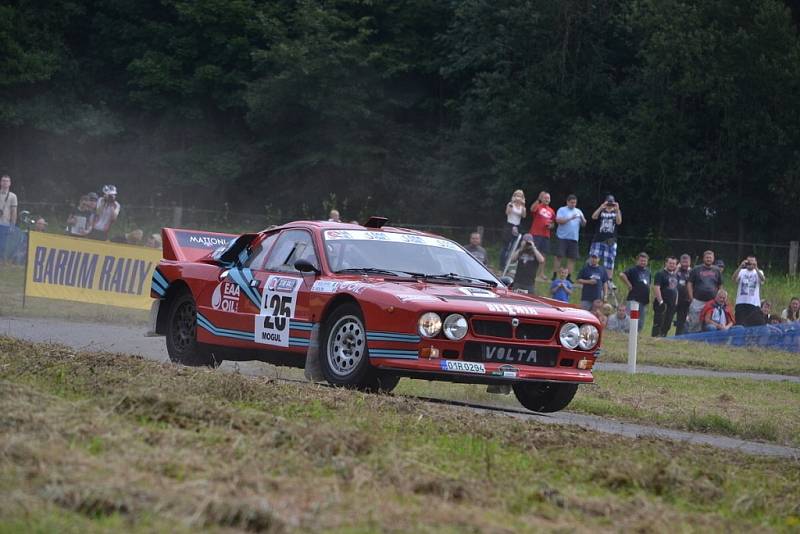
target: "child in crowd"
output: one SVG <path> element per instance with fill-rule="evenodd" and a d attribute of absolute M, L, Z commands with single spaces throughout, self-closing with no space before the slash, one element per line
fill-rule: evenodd
<path fill-rule="evenodd" d="M 564 302 L 569 302 L 570 296 L 574 285 L 567 279 L 569 272 L 567 268 L 559 268 L 559 277 L 551 283 L 550 291 L 553 298 Z"/>

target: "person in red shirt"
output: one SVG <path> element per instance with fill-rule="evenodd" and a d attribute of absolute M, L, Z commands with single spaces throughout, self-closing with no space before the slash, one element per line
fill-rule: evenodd
<path fill-rule="evenodd" d="M 545 258 L 539 265 L 538 276 L 540 280 L 548 280 L 545 274 L 545 266 L 549 252 L 550 244 L 550 231 L 555 225 L 556 213 L 550 205 L 551 196 L 548 192 L 542 191 L 535 202 L 531 206 L 530 210 L 532 217 L 532 222 L 530 232 L 533 237 L 535 246 Z"/>
<path fill-rule="evenodd" d="M 701 312 L 700 318 L 704 331 L 723 331 L 728 330 L 735 325 L 735 319 L 729 303 L 727 291 L 723 289 L 719 289 L 714 299 L 707 302 Z"/>

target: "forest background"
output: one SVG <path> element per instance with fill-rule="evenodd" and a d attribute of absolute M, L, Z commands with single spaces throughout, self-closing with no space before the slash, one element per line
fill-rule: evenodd
<path fill-rule="evenodd" d="M 529 204 L 541 188 L 550 190 L 557 208 L 568 193 L 576 193 L 585 212 L 592 212 L 607 191 L 615 194 L 624 212 L 625 234 L 780 243 L 797 239 L 800 203 L 800 2 L 772 0 L 460 0 L 67 0 L 52 2 L 20 0 L 0 4 L 0 171 L 11 173 L 19 199 L 74 203 L 79 195 L 111 182 L 119 186 L 122 205 L 181 206 L 268 214 L 275 223 L 299 217 L 321 218 L 335 204 L 348 220 L 378 213 L 396 220 L 437 224 L 502 226 L 504 205 L 515 188 L 525 189 Z"/>

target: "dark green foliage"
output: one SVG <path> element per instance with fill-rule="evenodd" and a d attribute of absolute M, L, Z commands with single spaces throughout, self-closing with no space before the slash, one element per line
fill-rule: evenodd
<path fill-rule="evenodd" d="M 333 198 L 347 220 L 375 213 L 417 223 L 500 226 L 503 205 L 513 189 L 524 188 L 530 202 L 541 188 L 551 190 L 557 207 L 568 193 L 576 192 L 585 211 L 591 212 L 607 190 L 615 193 L 625 212 L 623 232 L 663 244 L 663 237 L 734 238 L 750 241 L 794 240 L 800 189 L 800 48 L 797 15 L 778 0 L 561 0 L 395 0 L 141 0 L 36 2 L 27 0 L 0 6 L 0 167 L 11 173 L 24 199 L 63 201 L 107 181 L 118 183 L 128 204 L 175 202 L 214 209 L 224 200 L 244 211 L 280 210 L 282 217 L 321 217 Z"/>

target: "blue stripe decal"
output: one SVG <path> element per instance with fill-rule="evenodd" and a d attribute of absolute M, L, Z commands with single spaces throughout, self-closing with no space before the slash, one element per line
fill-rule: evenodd
<path fill-rule="evenodd" d="M 290 320 L 290 328 L 293 329 L 306 331 L 310 331 L 314 328 L 312 323 L 303 322 L 292 320 Z"/>
<path fill-rule="evenodd" d="M 156 269 L 154 272 L 153 277 L 153 281 L 159 283 L 162 287 L 166 289 L 169 285 L 169 283 L 163 275 Z"/>
<path fill-rule="evenodd" d="M 231 269 L 228 276 L 233 279 L 234 282 L 238 284 L 247 297 L 258 307 L 260 308 L 261 304 L 260 296 L 245 280 L 241 272 L 236 269 Z"/>
<path fill-rule="evenodd" d="M 417 335 L 388 332 L 379 332 L 375 331 L 371 332 L 367 331 L 367 338 L 369 340 L 394 341 L 412 343 L 419 343 L 422 339 Z"/>
<path fill-rule="evenodd" d="M 370 358 L 382 358 L 405 359 L 418 359 L 418 354 L 413 352 L 403 353 L 399 353 L 385 352 L 378 350 L 370 350 L 369 353 Z"/>
<path fill-rule="evenodd" d="M 209 331 L 212 334 L 217 336 L 228 337 L 245 340 L 252 341 L 254 340 L 254 334 L 249 332 L 220 328 L 216 327 L 201 314 L 197 313 L 197 319 L 198 325 Z"/>
<path fill-rule="evenodd" d="M 151 289 L 155 292 L 159 294 L 160 296 L 164 296 L 166 292 L 164 289 L 153 281 L 151 285 Z"/>
<path fill-rule="evenodd" d="M 307 346 L 311 345 L 310 344 L 310 340 L 308 339 L 302 338 L 298 338 L 290 337 L 289 341 L 290 345 Z"/>

